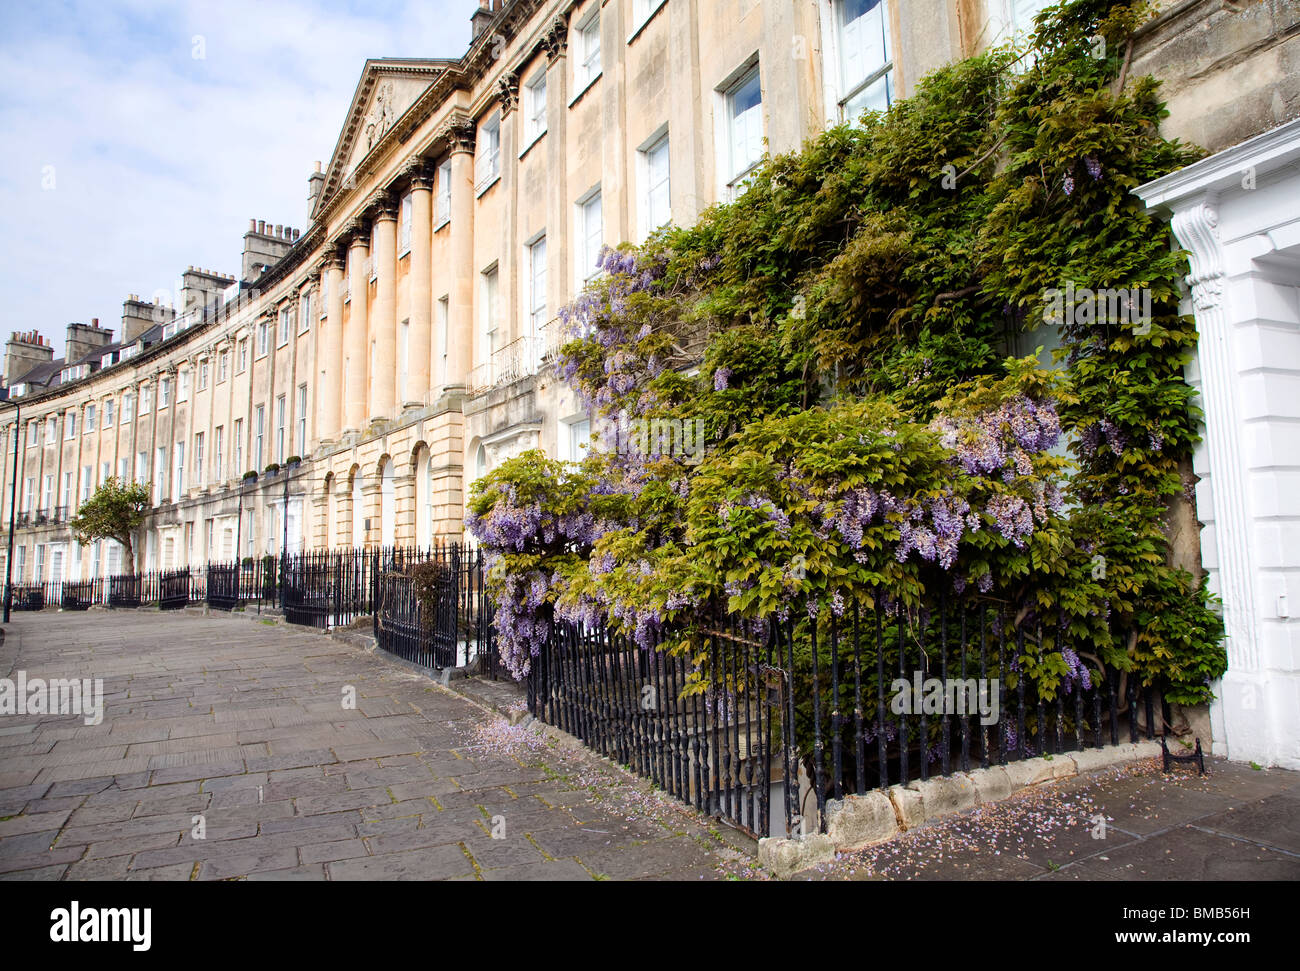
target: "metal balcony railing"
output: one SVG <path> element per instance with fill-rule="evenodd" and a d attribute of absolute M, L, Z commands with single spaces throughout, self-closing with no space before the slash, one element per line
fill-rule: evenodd
<path fill-rule="evenodd" d="M 505 385 L 537 373 L 546 356 L 544 340 L 541 336 L 528 336 L 519 338 L 494 352 L 490 360 L 472 370 L 467 381 L 468 394 L 474 395 Z"/>

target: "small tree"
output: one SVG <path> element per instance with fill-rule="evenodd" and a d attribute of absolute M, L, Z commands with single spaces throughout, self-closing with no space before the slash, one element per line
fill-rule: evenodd
<path fill-rule="evenodd" d="M 117 541 L 125 548 L 127 561 L 133 574 L 135 570 L 133 535 L 142 526 L 151 503 L 149 486 L 142 484 L 125 482 L 110 476 L 81 507 L 69 524 L 78 542 L 84 545 L 96 540 L 109 539 Z"/>

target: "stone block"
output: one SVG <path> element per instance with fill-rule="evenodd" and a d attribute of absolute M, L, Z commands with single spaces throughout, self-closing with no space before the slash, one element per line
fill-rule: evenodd
<path fill-rule="evenodd" d="M 1078 771 L 1072 759 L 1067 756 L 1055 756 L 1049 759 L 1039 757 L 1009 763 L 1004 768 L 1015 790 L 1057 779 L 1073 777 Z"/>
<path fill-rule="evenodd" d="M 955 773 L 951 776 L 934 778 L 924 781 L 917 780 L 909 783 L 905 788 L 918 792 L 921 797 L 926 818 L 931 819 L 937 816 L 966 810 L 974 807 L 977 803 L 977 793 L 973 781 L 965 773 Z"/>
<path fill-rule="evenodd" d="M 987 769 L 975 769 L 969 775 L 976 789 L 979 804 L 999 801 L 1008 797 L 1016 790 L 1008 773 L 1001 766 L 993 766 Z"/>
<path fill-rule="evenodd" d="M 892 802 L 884 792 L 874 791 L 862 795 L 848 795 L 842 800 L 831 800 L 827 806 L 827 835 L 838 850 L 857 849 L 890 838 L 900 831 Z"/>
<path fill-rule="evenodd" d="M 758 862 L 780 878 L 784 879 L 804 869 L 823 863 L 831 862 L 835 856 L 835 845 L 828 835 L 817 834 L 795 839 L 763 838 L 758 841 Z"/>
<path fill-rule="evenodd" d="M 926 814 L 921 794 L 916 790 L 897 785 L 890 787 L 886 792 L 896 812 L 896 816 L 901 822 L 903 830 L 913 829 L 925 822 Z"/>
<path fill-rule="evenodd" d="M 1075 763 L 1077 773 L 1093 772 L 1124 762 L 1153 757 L 1159 758 L 1161 754 L 1159 741 L 1143 741 L 1136 743 L 1127 743 L 1116 746 L 1108 746 L 1101 749 L 1087 749 L 1069 754 L 1069 758 Z M 1170 750 L 1181 755 L 1181 747 Z"/>

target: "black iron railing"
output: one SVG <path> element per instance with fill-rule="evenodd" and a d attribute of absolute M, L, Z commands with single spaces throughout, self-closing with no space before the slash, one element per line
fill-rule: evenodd
<path fill-rule="evenodd" d="M 836 614 L 828 609 L 781 623 L 741 621 L 713 611 L 670 651 L 637 648 L 622 636 L 555 621 L 527 679 L 529 710 L 537 717 L 579 737 L 591 748 L 630 767 L 682 800 L 757 836 L 825 831 L 828 800 L 959 771 L 1152 737 L 1163 711 L 1158 690 L 1100 663 L 1064 629 L 1030 614 L 1017 620 L 988 605 L 939 602 L 928 610 L 893 605 Z M 1052 677 L 1038 659 L 1060 656 L 1067 672 Z"/>

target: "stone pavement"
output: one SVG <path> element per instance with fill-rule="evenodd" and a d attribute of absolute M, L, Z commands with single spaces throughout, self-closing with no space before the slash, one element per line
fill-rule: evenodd
<path fill-rule="evenodd" d="M 1208 881 L 1231 880 L 1279 881 L 1300 879 L 1300 772 L 1259 768 L 1207 757 L 1205 777 L 1182 765 L 1165 776 L 1157 758 L 1128 762 L 1100 772 L 1035 786 L 1004 801 L 940 819 L 913 831 L 797 875 L 803 879 L 1035 880 Z"/>
<path fill-rule="evenodd" d="M 753 873 L 752 842 L 720 828 L 607 763 L 527 729 L 508 727 L 499 716 L 366 649 L 283 624 L 263 625 L 254 617 L 97 610 L 83 613 L 16 614 L 0 652 L 0 677 L 103 678 L 106 704 L 102 723 L 89 726 L 76 714 L 0 716 L 0 877 L 8 879 L 430 879 L 463 880 L 732 879 Z M 355 709 L 344 706 L 346 689 L 355 688 Z"/>

